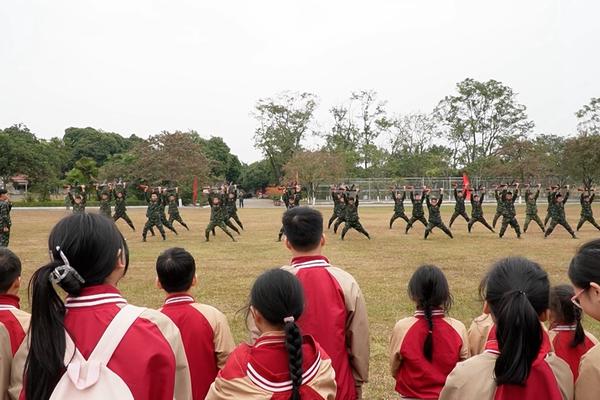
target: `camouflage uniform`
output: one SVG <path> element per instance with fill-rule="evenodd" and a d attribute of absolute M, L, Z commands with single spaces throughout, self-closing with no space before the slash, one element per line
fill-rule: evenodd
<path fill-rule="evenodd" d="M 97 190 L 96 192 L 97 196 L 97 200 L 100 202 L 100 206 L 99 210 L 101 214 L 109 218 L 112 218 L 111 201 L 111 191 L 101 190 Z M 105 199 L 103 199 L 102 195 L 106 195 L 109 196 Z"/>
<path fill-rule="evenodd" d="M 497 204 L 496 213 L 493 219 L 493 223 L 492 224 L 494 229 L 496 226 L 496 224 L 499 218 L 503 215 L 504 211 L 504 203 L 501 195 L 497 188 L 494 193 Z"/>
<path fill-rule="evenodd" d="M 483 191 L 480 196 L 478 201 L 475 200 L 473 194 L 471 194 L 471 205 L 472 207 L 471 218 L 468 224 L 468 232 L 470 233 L 474 224 L 478 222 L 482 224 L 493 233 L 495 232 L 493 228 L 489 224 L 486 220 L 483 215 L 483 208 L 482 208 L 484 197 Z"/>
<path fill-rule="evenodd" d="M 546 216 L 544 220 L 544 226 L 547 226 L 549 219 L 550 221 L 551 215 L 553 194 L 555 193 L 554 191 L 550 190 L 547 194 L 547 204 L 548 202 L 547 208 L 547 212 Z"/>
<path fill-rule="evenodd" d="M 349 196 L 345 196 L 345 225 L 342 231 L 341 238 L 343 241 L 346 234 L 351 227 L 364 235 L 370 240 L 370 235 L 363 227 L 359 220 L 358 210 L 359 202 L 358 196 L 353 202 L 349 202 Z"/>
<path fill-rule="evenodd" d="M 222 229 L 235 243 L 236 240 L 228 229 L 225 223 L 226 217 L 226 210 L 223 205 L 223 200 L 221 195 L 215 194 L 210 194 L 209 197 L 209 204 L 211 208 L 211 212 L 210 221 L 205 231 L 205 237 L 207 242 L 209 241 L 209 237 L 211 230 L 214 233 L 215 228 L 218 227 Z M 214 198 L 219 198 L 219 204 L 214 204 Z"/>
<path fill-rule="evenodd" d="M 85 213 L 86 201 L 87 201 L 86 197 L 85 192 L 81 193 L 78 193 L 74 195 L 73 192 L 69 191 L 68 195 L 70 200 L 73 211 L 73 214 L 81 214 Z M 79 196 L 81 197 L 81 201 L 79 204 L 75 202 L 75 197 L 77 197 Z"/>
<path fill-rule="evenodd" d="M 178 194 L 172 194 L 167 196 L 169 217 L 168 221 L 171 226 L 173 226 L 173 221 L 177 221 L 189 231 L 189 227 L 187 225 L 183 220 L 179 212 L 178 205 Z M 173 200 L 168 199 L 169 196 L 174 196 Z"/>
<path fill-rule="evenodd" d="M 300 206 L 301 196 L 300 192 L 297 192 L 291 193 L 291 191 L 286 190 L 282 196 L 282 200 L 283 200 L 286 206 L 286 209 L 289 209 Z M 284 229 L 283 224 L 279 232 L 278 237 L 278 241 L 281 241 L 281 239 L 284 233 Z"/>
<path fill-rule="evenodd" d="M 469 218 L 466 212 L 465 202 L 466 198 L 467 190 L 463 189 L 462 193 L 462 197 L 459 197 L 457 188 L 454 188 L 455 208 L 454 212 L 451 218 L 449 224 L 450 229 L 457 217 L 462 216 L 468 224 Z"/>
<path fill-rule="evenodd" d="M 7 201 L 0 201 L 0 247 L 8 247 L 9 243 L 10 235 L 10 231 L 12 223 L 11 222 L 10 213 L 12 206 L 11 202 Z M 4 232 L 5 228 L 9 228 L 7 232 Z"/>
<path fill-rule="evenodd" d="M 342 216 L 343 216 L 343 210 L 345 206 L 345 204 L 337 191 L 332 190 L 331 193 L 332 199 L 334 204 L 333 213 L 328 222 L 328 229 L 330 229 L 332 224 L 333 223 Z"/>
<path fill-rule="evenodd" d="M 563 200 L 556 201 L 559 193 L 553 193 L 551 199 L 551 206 L 552 206 L 550 210 L 551 218 L 550 224 L 547 230 L 546 229 L 545 237 L 548 237 L 553 231 L 556 225 L 562 225 L 571 235 L 575 240 L 576 236 L 575 233 L 570 226 L 566 219 L 564 207 L 569 197 L 570 193 L 567 191 L 565 195 Z"/>
<path fill-rule="evenodd" d="M 160 211 L 161 215 L 161 220 L 164 226 L 171 231 L 177 235 L 179 235 L 177 231 L 174 227 L 171 220 L 167 219 L 165 209 L 169 204 L 168 198 L 167 194 L 163 193 L 159 195 L 159 202 L 161 203 L 161 207 Z"/>
<path fill-rule="evenodd" d="M 393 224 L 396 219 L 401 218 L 408 223 L 410 219 L 405 215 L 404 201 L 407 193 L 403 190 L 401 197 L 398 197 L 398 193 L 396 191 L 392 191 L 392 196 L 394 200 L 395 204 L 394 209 L 394 213 L 390 220 L 389 224 L 389 228 L 392 229 Z"/>
<path fill-rule="evenodd" d="M 528 227 L 531 221 L 535 221 L 543 232 L 545 231 L 545 227 L 538 215 L 537 198 L 538 200 L 540 192 L 538 188 L 532 200 L 530 197 L 531 193 L 530 189 L 525 192 L 526 202 L 526 217 L 524 225 L 524 232 L 527 232 Z"/>
<path fill-rule="evenodd" d="M 233 192 L 233 197 L 230 197 L 230 194 L 226 194 L 225 205 L 227 216 L 227 220 L 233 219 L 239 226 L 243 231 L 244 227 L 237 213 L 237 193 Z"/>
<path fill-rule="evenodd" d="M 337 206 L 338 204 L 337 213 L 337 219 L 335 220 L 334 227 L 334 233 L 337 234 L 337 231 L 339 227 L 342 223 L 345 223 L 345 218 L 346 214 L 345 211 L 346 207 L 345 198 L 345 194 L 341 193 L 337 193 L 339 194 L 336 194 L 337 198 Z"/>
<path fill-rule="evenodd" d="M 414 196 L 414 192 L 411 191 L 410 196 L 413 208 L 412 209 L 412 215 L 406 227 L 405 233 L 408 233 L 411 228 L 416 221 L 420 221 L 427 228 L 428 223 L 424 215 L 423 203 L 425 199 L 425 195 L 422 195 L 420 200 L 416 200 Z"/>
<path fill-rule="evenodd" d="M 600 225 L 597 224 L 593 215 L 592 204 L 595 197 L 595 193 L 590 195 L 590 193 L 587 194 L 588 200 L 586 201 L 585 195 L 586 194 L 582 193 L 580 198 L 581 208 L 581 217 L 576 229 L 579 231 L 582 226 L 585 222 L 589 222 L 596 228 L 600 231 Z"/>
<path fill-rule="evenodd" d="M 116 222 L 120 218 L 124 219 L 126 223 L 130 226 L 133 231 L 135 231 L 135 228 L 133 224 L 126 211 L 126 200 L 127 192 L 125 188 L 121 189 L 113 189 L 113 196 L 115 201 L 114 212 L 113 220 Z M 121 198 L 117 195 L 119 192 L 122 196 Z"/>
<path fill-rule="evenodd" d="M 451 238 L 454 238 L 449 228 L 445 226 L 441 218 L 440 208 L 443 200 L 443 195 L 441 192 L 436 206 L 431 203 L 429 194 L 426 195 L 426 203 L 428 208 L 429 214 L 429 219 L 424 235 L 424 239 L 427 239 L 429 235 L 435 227 L 439 228 Z"/>
<path fill-rule="evenodd" d="M 516 212 L 514 204 L 518 196 L 518 189 L 516 189 L 510 201 L 507 197 L 508 192 L 505 189 L 502 193 L 501 198 L 503 203 L 502 208 L 502 223 L 499 235 L 500 239 L 503 237 L 509 225 L 514 229 L 516 234 L 519 239 L 521 234 L 520 226 L 516 218 Z"/>
<path fill-rule="evenodd" d="M 164 206 L 161 202 L 159 197 L 156 201 L 152 201 L 151 196 L 147 191 L 145 195 L 148 205 L 146 214 L 147 220 L 143 229 L 143 241 L 146 241 L 147 232 L 155 226 L 157 227 L 163 239 L 166 240 L 165 232 L 163 228 L 162 216 L 160 215 L 164 213 Z"/>

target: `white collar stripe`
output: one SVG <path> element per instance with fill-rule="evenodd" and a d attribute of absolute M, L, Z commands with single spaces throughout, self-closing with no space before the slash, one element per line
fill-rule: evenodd
<path fill-rule="evenodd" d="M 431 315 L 434 316 L 445 315 L 445 311 L 441 310 L 434 310 L 436 311 L 432 311 Z M 422 311 L 417 311 L 413 314 L 416 316 L 423 316 L 426 314 Z"/>
<path fill-rule="evenodd" d="M 10 310 L 17 309 L 17 307 L 10 305 L 0 305 L 0 310 Z"/>
<path fill-rule="evenodd" d="M 500 352 L 495 350 L 488 349 L 484 351 L 487 353 L 492 353 L 490 354 L 500 355 Z"/>
<path fill-rule="evenodd" d="M 120 297 L 122 298 L 116 298 L 100 300 L 95 301 L 83 302 L 77 302 L 73 303 L 68 301 L 65 305 L 66 308 L 78 308 L 94 306 L 98 305 L 109 304 L 113 303 L 116 304 L 118 303 L 127 304 L 127 302 L 124 298 Z"/>
<path fill-rule="evenodd" d="M 67 298 L 67 302 L 74 301 L 84 301 L 101 299 L 108 298 L 122 298 L 121 294 L 115 293 L 103 293 L 105 294 L 100 294 L 84 296 L 74 297 L 69 297 Z"/>
<path fill-rule="evenodd" d="M 263 377 L 255 371 L 250 362 L 246 365 L 248 369 L 247 374 L 251 381 L 263 389 L 273 392 L 283 392 L 291 390 L 293 386 L 291 380 L 283 382 L 273 382 Z M 315 361 L 302 375 L 304 384 L 308 383 L 316 374 L 321 364 L 320 352 L 319 352 Z"/>
<path fill-rule="evenodd" d="M 552 331 L 575 331 L 577 326 L 575 325 L 557 325 L 556 327 L 552 328 Z"/>
<path fill-rule="evenodd" d="M 194 302 L 194 299 L 190 296 L 181 296 L 179 297 L 175 297 L 167 299 L 164 304 L 168 304 L 184 302 Z"/>
<path fill-rule="evenodd" d="M 318 267 L 322 266 L 323 267 L 327 267 L 331 265 L 326 261 L 324 260 L 311 260 L 313 261 L 309 261 L 301 263 L 296 263 L 292 264 L 292 267 L 297 268 L 301 268 Z"/>

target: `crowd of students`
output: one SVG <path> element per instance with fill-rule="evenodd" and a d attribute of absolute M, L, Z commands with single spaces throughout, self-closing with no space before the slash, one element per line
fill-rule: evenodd
<path fill-rule="evenodd" d="M 247 320 L 252 339 L 236 347 L 225 316 L 213 307 L 196 302 L 190 291 L 197 282 L 195 260 L 185 249 L 171 248 L 160 254 L 156 262 L 157 285 L 167 293 L 161 310 L 131 306 L 116 287 L 129 268 L 129 254 L 126 241 L 111 220 L 95 214 L 77 214 L 62 219 L 51 231 L 48 242 L 50 261 L 35 272 L 30 283 L 31 315 L 19 310 L 20 259 L 7 248 L 0 248 L 0 390 L 5 398 L 34 400 L 67 398 L 120 399 L 304 399 L 360 399 L 369 373 L 369 329 L 365 302 L 358 284 L 350 274 L 332 265 L 323 254 L 323 218 L 317 210 L 298 206 L 284 213 L 285 244 L 293 257 L 289 266 L 268 270 L 257 277 L 250 291 Z M 582 328 L 582 312 L 600 321 L 600 239 L 583 245 L 570 263 L 568 274 L 572 284 L 552 287 L 541 265 L 522 257 L 503 258 L 491 267 L 479 287 L 484 304 L 483 314 L 474 320 L 468 331 L 461 322 L 448 316 L 452 303 L 451 289 L 441 269 L 432 265 L 419 266 L 408 283 L 408 295 L 415 305 L 415 315 L 398 321 L 390 336 L 390 364 L 397 394 L 406 399 L 595 399 L 600 381 L 600 349 L 595 338 Z"/>

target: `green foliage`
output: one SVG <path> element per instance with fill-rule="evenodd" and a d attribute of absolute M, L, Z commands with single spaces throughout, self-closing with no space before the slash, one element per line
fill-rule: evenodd
<path fill-rule="evenodd" d="M 65 178 L 65 182 L 72 185 L 81 184 L 89 185 L 97 180 L 98 168 L 95 160 L 89 157 L 82 157 L 77 161 L 72 169 L 66 174 Z"/>
<path fill-rule="evenodd" d="M 241 177 L 242 170 L 242 166 L 237 156 L 233 155 L 230 149 L 221 137 L 212 137 L 208 139 L 199 138 L 205 156 L 211 161 L 211 175 L 216 180 L 231 182 L 238 182 Z"/>
<path fill-rule="evenodd" d="M 244 165 L 242 169 L 241 182 L 241 186 L 248 192 L 252 192 L 266 188 L 267 186 L 276 184 L 280 181 L 274 174 L 270 164 L 268 160 L 263 160 L 252 163 L 249 165 Z"/>
<path fill-rule="evenodd" d="M 107 132 L 89 127 L 85 128 L 80 128 L 72 127 L 66 129 L 63 138 L 64 143 L 71 151 L 71 156 L 67 167 L 72 168 L 77 161 L 84 157 L 92 158 L 100 167 L 112 155 L 124 152 L 131 148 L 134 143 L 139 143 L 139 138 L 135 137 L 127 139 L 117 133 Z"/>
<path fill-rule="evenodd" d="M 578 123 L 577 128 L 580 134 L 600 134 L 600 98 L 592 98 L 589 104 L 585 105 L 579 110 L 575 114 L 578 119 Z"/>
<path fill-rule="evenodd" d="M 565 158 L 569 161 L 565 166 L 571 178 L 583 183 L 585 187 L 592 187 L 593 183 L 600 179 L 600 134 L 582 135 L 566 140 L 565 144 L 564 153 Z"/>

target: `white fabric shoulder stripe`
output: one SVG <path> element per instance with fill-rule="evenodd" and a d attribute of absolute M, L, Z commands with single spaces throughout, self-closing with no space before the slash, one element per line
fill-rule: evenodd
<path fill-rule="evenodd" d="M 259 375 L 249 362 L 247 365 L 247 375 L 252 382 L 264 390 L 276 393 L 288 391 L 292 389 L 292 381 L 290 380 L 282 382 L 273 382 Z M 321 357 L 319 352 L 315 361 L 302 375 L 303 379 L 303 385 L 308 383 L 316 375 L 321 364 Z"/>
<path fill-rule="evenodd" d="M 80 308 L 113 303 L 116 304 L 127 304 L 127 300 L 126 300 L 121 296 L 117 294 L 107 294 L 103 295 L 99 295 L 76 297 L 68 298 L 65 304 L 65 308 Z"/>
<path fill-rule="evenodd" d="M 324 260 L 311 260 L 313 261 L 309 261 L 301 263 L 292 264 L 291 266 L 299 269 L 315 267 L 326 267 L 330 266 L 330 264 Z"/>
<path fill-rule="evenodd" d="M 69 297 L 67 298 L 67 302 L 76 301 L 84 301 L 101 299 L 108 298 L 122 298 L 121 294 L 115 293 L 103 293 L 105 294 L 100 294 L 83 296 L 73 297 Z"/>
<path fill-rule="evenodd" d="M 164 304 L 170 304 L 184 302 L 194 302 L 194 299 L 190 296 L 179 296 L 177 297 L 173 297 L 166 300 Z"/>
<path fill-rule="evenodd" d="M 551 329 L 551 331 L 575 331 L 576 329 L 576 325 L 558 325 Z"/>
<path fill-rule="evenodd" d="M 17 309 L 17 307 L 10 305 L 0 305 L 0 310 L 10 310 Z"/>

